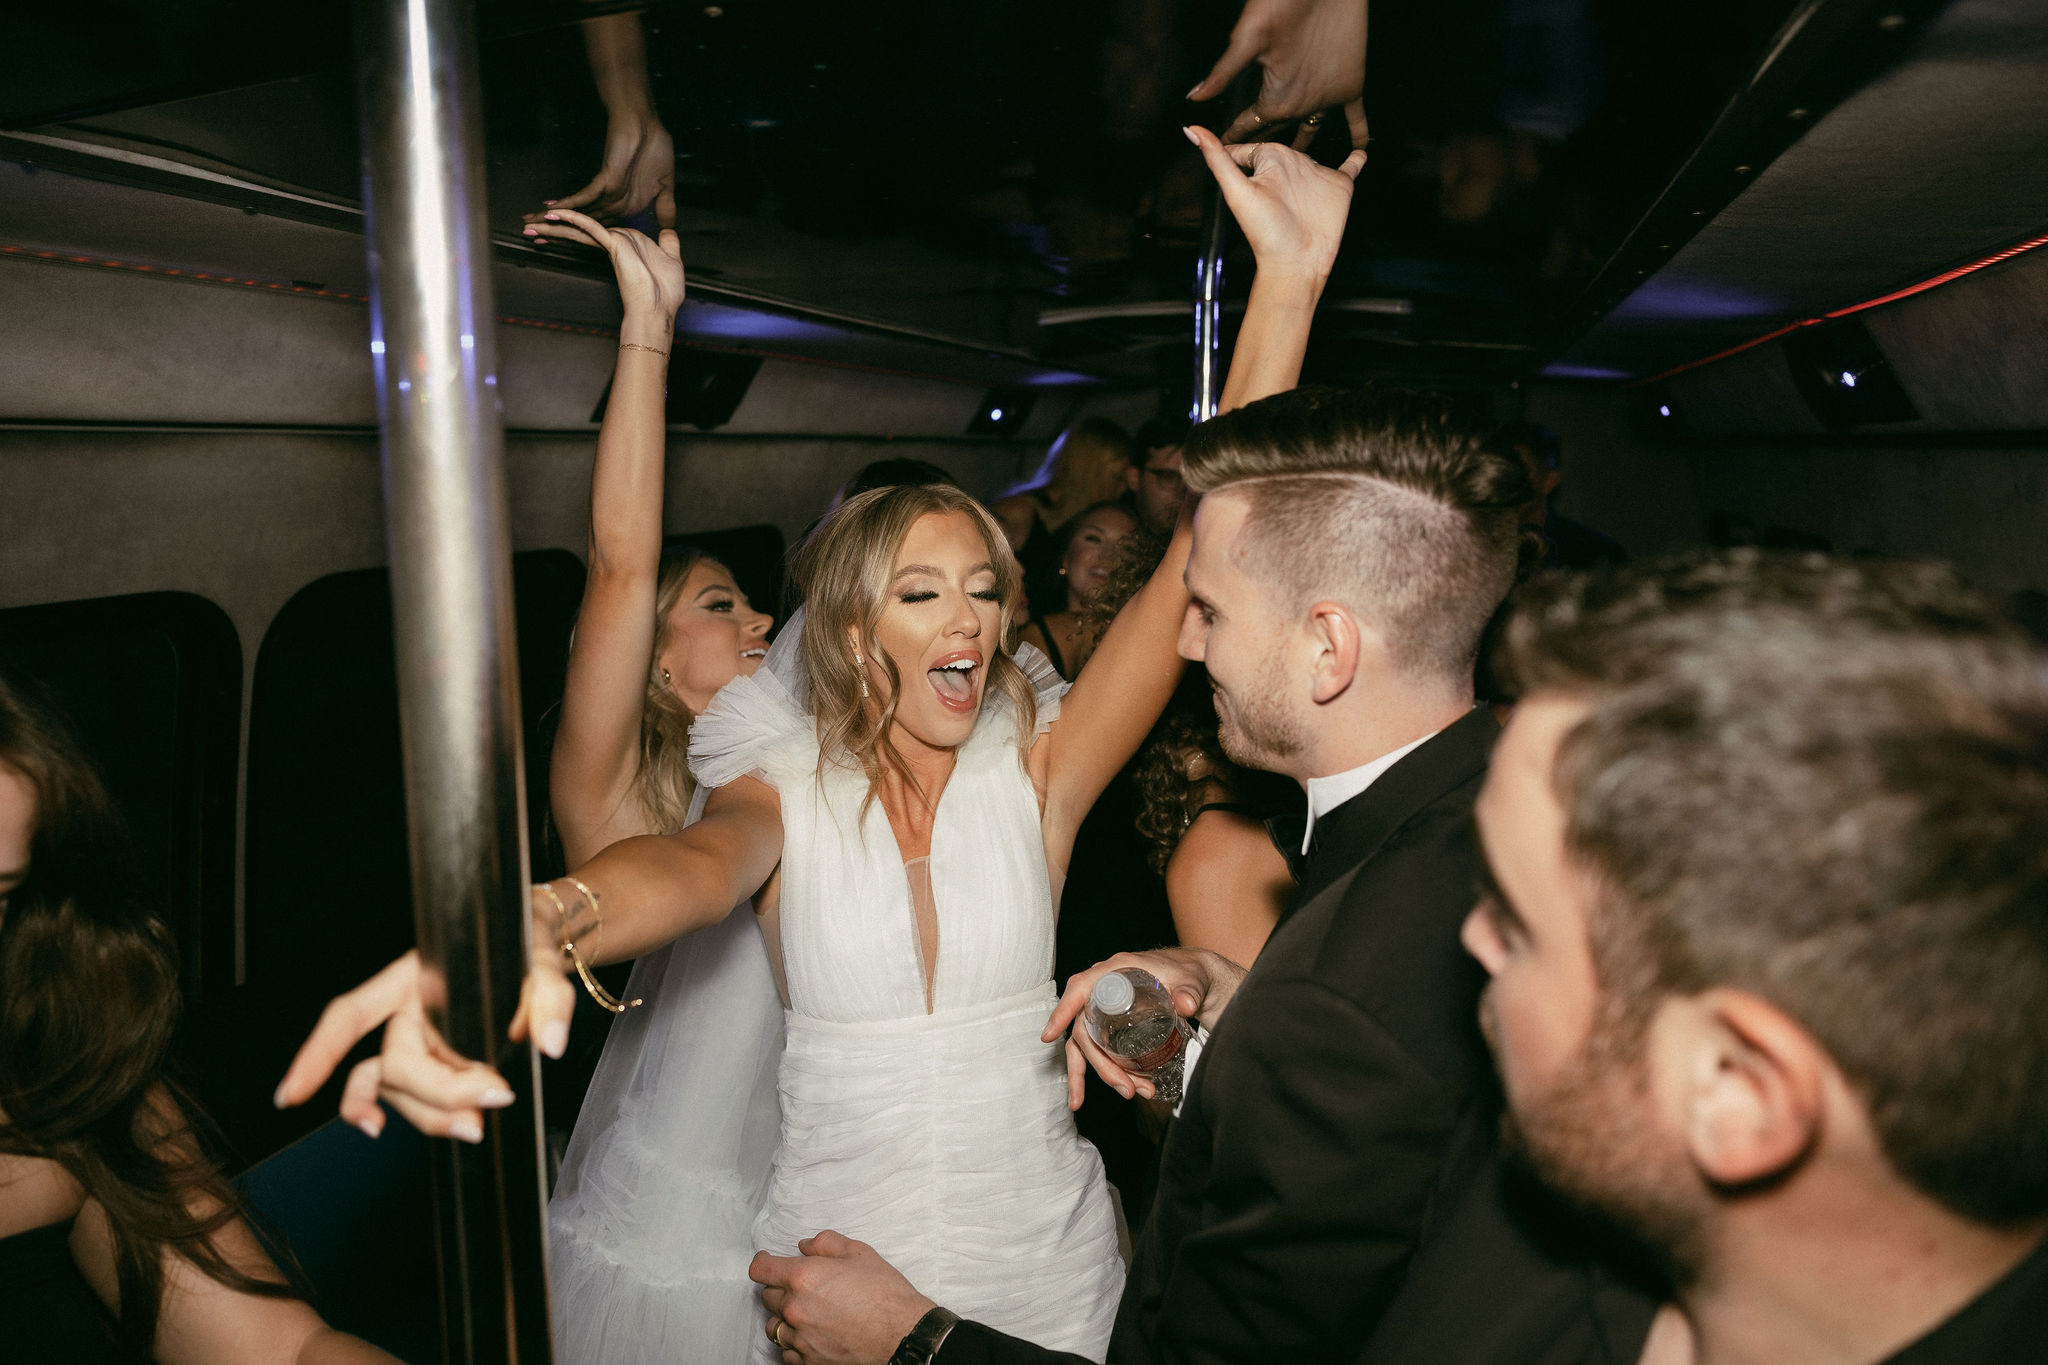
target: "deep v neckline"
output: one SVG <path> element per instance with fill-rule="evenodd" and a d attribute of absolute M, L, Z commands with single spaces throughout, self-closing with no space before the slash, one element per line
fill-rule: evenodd
<path fill-rule="evenodd" d="M 931 867 L 946 803 L 959 770 L 960 756 L 956 749 L 953 767 L 948 771 L 932 807 L 932 818 L 924 854 L 905 858 L 904 843 L 885 801 L 877 800 L 903 875 L 910 920 L 910 933 L 915 979 L 928 1016 L 936 1012 L 936 979 L 945 948 Z M 928 912 L 931 933 L 928 951 L 924 929 Z"/>

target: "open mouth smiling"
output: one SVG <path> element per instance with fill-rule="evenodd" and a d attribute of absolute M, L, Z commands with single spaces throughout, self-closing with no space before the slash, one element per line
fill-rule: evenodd
<path fill-rule="evenodd" d="M 974 711 L 978 701 L 982 659 L 978 652 L 969 650 L 945 656 L 933 664 L 927 671 L 928 680 L 939 702 L 949 710 L 962 713 Z"/>

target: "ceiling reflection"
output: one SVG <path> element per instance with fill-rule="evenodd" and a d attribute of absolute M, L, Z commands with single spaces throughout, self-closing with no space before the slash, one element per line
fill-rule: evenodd
<path fill-rule="evenodd" d="M 928 0 L 727 0 L 719 4 L 481 4 L 479 8 L 491 223 L 507 252 L 521 252 L 520 223 L 552 199 L 648 228 L 673 220 L 696 280 L 791 313 L 935 338 L 1115 380 L 1185 386 L 1191 335 L 1186 304 L 1210 184 L 1179 126 L 1196 120 L 1231 136 L 1285 138 L 1333 165 L 1369 127 L 1369 157 L 1314 352 L 1322 378 L 1395 367 L 1511 373 L 1679 166 L 1790 8 L 1789 0 L 1732 0 L 1710 6 L 1643 0 L 1379 0 L 1366 21 L 1364 0 Z M 346 8 L 229 0 L 154 7 L 135 0 L 74 11 L 49 6 L 23 25 L 0 122 L 135 147 L 267 184 L 352 202 L 359 192 Z M 1250 260 L 1234 253 L 1225 272 L 1228 291 L 1242 300 Z"/>

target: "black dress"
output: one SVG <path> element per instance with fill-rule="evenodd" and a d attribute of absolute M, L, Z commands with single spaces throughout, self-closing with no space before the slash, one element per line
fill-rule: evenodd
<path fill-rule="evenodd" d="M 122 1359 L 113 1319 L 81 1275 L 69 1247 L 71 1219 L 0 1239 L 0 1339 L 6 1358 L 45 1365 L 114 1365 Z"/>

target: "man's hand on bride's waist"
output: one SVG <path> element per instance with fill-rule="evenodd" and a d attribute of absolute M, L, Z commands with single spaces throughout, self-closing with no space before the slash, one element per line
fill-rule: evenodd
<path fill-rule="evenodd" d="M 1065 1035 L 1070 1109 L 1078 1109 L 1083 1101 L 1086 1069 L 1091 1066 L 1106 1083 L 1126 1098 L 1153 1095 L 1151 1083 L 1128 1073 L 1094 1042 L 1079 1022 L 1098 979 L 1111 972 L 1134 967 L 1152 973 L 1171 993 L 1179 1014 L 1213 1030 L 1243 979 L 1246 969 L 1208 949 L 1173 947 L 1116 956 L 1070 978 L 1042 1036 L 1049 1043 Z"/>

